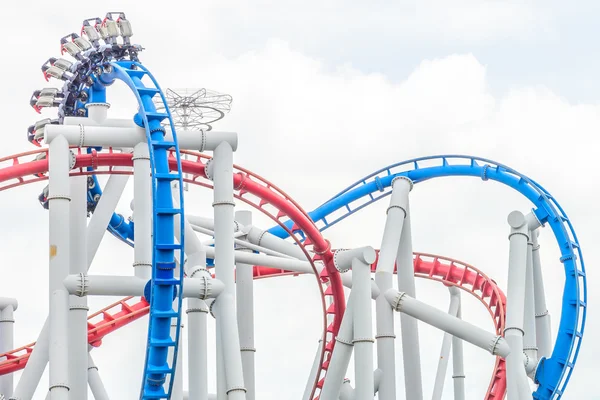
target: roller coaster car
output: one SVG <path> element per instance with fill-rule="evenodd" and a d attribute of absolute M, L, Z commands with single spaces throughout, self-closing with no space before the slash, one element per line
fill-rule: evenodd
<path fill-rule="evenodd" d="M 40 141 L 43 138 L 44 130 L 43 128 L 48 124 L 59 124 L 59 119 L 53 119 L 47 118 L 42 120 L 38 121 L 33 125 L 29 126 L 27 132 L 27 137 L 28 141 L 38 147 L 42 147 Z M 42 154 L 45 156 L 45 153 Z"/>
<path fill-rule="evenodd" d="M 93 47 L 91 43 L 85 39 L 81 37 L 75 33 L 72 33 L 60 39 L 61 45 L 61 54 L 64 54 L 66 52 L 76 59 L 80 60 L 84 58 L 83 52 L 87 51 Z"/>
<path fill-rule="evenodd" d="M 34 91 L 30 100 L 30 104 L 34 109 L 37 113 L 41 113 L 41 109 L 45 107 L 50 107 L 59 106 L 63 98 L 64 98 L 64 94 L 58 89 L 54 88 L 44 88 L 46 89 L 38 90 Z"/>
<path fill-rule="evenodd" d="M 48 209 L 48 202 L 49 186 L 47 185 L 43 190 L 41 194 L 38 197 L 38 199 L 40 203 L 44 209 Z"/>

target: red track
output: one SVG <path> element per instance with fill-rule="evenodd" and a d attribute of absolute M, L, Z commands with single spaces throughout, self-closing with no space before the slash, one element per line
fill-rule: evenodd
<path fill-rule="evenodd" d="M 312 246 L 316 257 L 310 261 L 315 272 L 314 260 L 322 260 L 325 266 L 319 277 L 325 328 L 323 337 L 325 344 L 321 358 L 321 369 L 311 397 L 315 397 L 320 390 L 335 343 L 334 338 L 338 331 L 345 308 L 345 299 L 341 279 L 332 262 L 333 254 L 330 245 L 304 210 L 279 188 L 247 170 L 235 166 L 234 181 L 235 197 L 261 211 L 283 227 L 283 220 L 290 219 L 294 224 L 290 232 L 296 243 L 301 244 L 298 233 L 303 232 L 307 239 L 302 247 L 309 260 L 310 258 L 306 247 Z M 477 296 L 476 291 L 481 291 L 480 300 L 486 305 L 494 318 L 498 318 L 497 329 L 500 329 L 498 323 L 504 324 L 504 307 L 500 308 L 506 301 L 497 301 L 504 297 L 493 282 L 472 267 L 462 270 L 456 266 L 457 262 L 450 260 L 451 264 L 446 266 L 448 282 L 464 289 L 463 285 L 471 285 L 471 289 L 467 289 Z M 0 191 L 14 187 L 47 179 L 48 159 L 33 161 L 25 159 L 47 152 L 46 148 L 0 159 L 6 166 L 0 169 Z M 91 325 L 90 344 L 99 345 L 103 336 L 142 316 L 147 305 L 140 302 L 133 305 L 126 304 L 130 298 L 114 304 L 94 315 L 103 315 L 102 321 Z M 113 171 L 113 167 L 122 166 L 132 166 L 131 154 L 115 153 L 111 151 L 103 153 L 82 154 L 80 149 L 73 149 L 77 154 L 75 167 L 71 172 L 71 176 L 97 174 L 131 174 L 131 171 Z M 186 152 L 197 159 L 193 161 L 182 160 L 183 172 L 193 175 L 192 179 L 185 179 L 190 183 L 212 188 L 212 183 L 206 177 L 202 160 L 211 158 L 200 153 Z M 9 359 L 0 364 L 0 374 L 7 373 L 23 368 L 33 348 L 26 346 L 5 354 Z M 486 398 L 491 399 L 501 399 L 506 389 L 504 362 L 498 359 L 496 363 L 495 374 Z M 439 262 L 431 271 L 430 278 L 444 281 L 436 268 L 442 268 Z M 325 307 L 326 297 L 331 297 L 331 306 Z M 113 315 L 109 311 L 120 306 L 121 310 Z M 170 158 L 171 168 L 175 168 L 175 158 Z M 327 315 L 332 316 L 332 322 L 327 324 Z M 87 171 L 86 167 L 93 167 L 95 171 Z M 438 261 L 444 259 L 435 257 Z"/>

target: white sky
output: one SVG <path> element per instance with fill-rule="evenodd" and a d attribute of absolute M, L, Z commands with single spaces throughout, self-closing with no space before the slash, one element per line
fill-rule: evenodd
<path fill-rule="evenodd" d="M 439 0 L 394 2 L 382 1 L 303 1 L 137 2 L 109 0 L 60 6 L 37 0 L 3 5 L 4 17 L 0 32 L 7 42 L 0 72 L 5 79 L 0 105 L 6 114 L 2 156 L 33 149 L 26 140 L 25 129 L 39 118 L 27 104 L 32 90 L 46 86 L 39 68 L 48 57 L 59 55 L 59 37 L 78 30 L 83 19 L 123 10 L 134 25 L 134 41 L 147 48 L 140 57 L 164 87 L 205 87 L 233 95 L 233 111 L 214 129 L 239 131 L 240 145 L 234 161 L 279 185 L 308 210 L 375 169 L 412 157 L 449 153 L 478 155 L 500 161 L 537 180 L 559 200 L 576 227 L 588 269 L 589 312 L 583 346 L 565 398 L 592 399 L 587 386 L 598 374 L 594 354 L 600 353 L 600 345 L 592 339 L 600 334 L 593 307 L 599 299 L 594 267 L 600 256 L 592 241 L 600 235 L 595 207 L 600 173 L 595 165 L 600 121 L 597 73 L 600 61 L 590 39 L 598 35 L 599 3 L 585 0 L 573 5 L 556 1 L 513 1 L 459 0 L 449 3 Z M 473 179 L 449 179 L 417 185 L 411 196 L 414 250 L 454 257 L 480 268 L 505 288 L 508 254 L 506 215 L 515 208 L 526 212 L 532 207 L 523 199 L 500 185 Z M 256 282 L 258 399 L 300 398 L 319 336 L 321 319 L 317 291 L 312 276 Z M 36 202 L 44 183 L 5 192 L 0 197 L 0 220 L 3 226 L 0 246 L 5 264 L 0 280 L 0 295 L 18 297 L 16 345 L 35 340 L 47 312 L 46 258 L 47 214 Z M 139 322 L 108 338 L 93 354 L 112 399 L 130 399 L 138 395 L 146 324 Z M 325 232 L 335 247 L 380 246 L 387 199 Z M 544 229 L 541 239 L 548 302 L 556 333 L 564 275 L 550 230 Z M 471 346 L 465 346 L 468 398 L 481 398 L 487 389 L 494 358 Z M 133 252 L 107 235 L 91 273 L 130 274 Z M 425 397 L 431 393 L 442 333 L 421 324 Z M 446 310 L 448 301 L 446 290 L 428 282 L 417 287 L 417 297 Z M 480 304 L 463 295 L 465 319 L 491 330 L 490 318 Z M 187 202 L 188 213 L 209 214 L 211 193 L 193 187 Z M 127 117 L 135 113 L 135 105 L 120 88 L 109 99 L 114 117 Z M 130 189 L 124 196 L 118 210 L 129 216 Z M 45 376 L 34 399 L 43 399 L 48 386 Z M 92 311 L 113 300 L 91 299 Z M 273 226 L 266 218 L 255 215 L 256 223 L 266 228 Z M 444 399 L 451 398 L 452 386 L 448 378 Z M 399 368 L 399 389 L 404 382 Z"/>

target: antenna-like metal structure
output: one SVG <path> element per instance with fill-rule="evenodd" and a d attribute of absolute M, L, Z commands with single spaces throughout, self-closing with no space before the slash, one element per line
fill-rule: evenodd
<path fill-rule="evenodd" d="M 201 130 L 208 131 L 212 130 L 212 124 L 222 119 L 231 109 L 232 96 L 203 88 L 201 89 L 183 88 L 185 89 L 167 89 L 165 93 L 166 103 L 171 113 L 174 126 L 176 130 Z M 156 98 L 153 100 L 158 111 L 164 110 L 164 105 Z M 184 187 L 185 192 L 189 189 L 189 185 L 185 182 Z M 169 124 L 169 121 L 165 119 L 164 124 L 166 128 Z M 187 161 L 187 155 L 183 153 L 183 159 Z"/>
<path fill-rule="evenodd" d="M 174 125 L 176 129 L 191 130 L 200 130 L 211 131 L 213 123 L 220 120 L 230 111 L 231 107 L 232 97 L 226 94 L 222 94 L 215 91 L 204 89 L 167 89 L 165 93 L 168 107 L 171 112 Z M 164 106 L 161 104 L 156 104 L 158 112 Z"/>

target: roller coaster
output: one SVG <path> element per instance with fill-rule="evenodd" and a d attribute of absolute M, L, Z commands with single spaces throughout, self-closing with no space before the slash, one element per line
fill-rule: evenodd
<path fill-rule="evenodd" d="M 18 299 L 0 296 L 0 399 L 32 400 L 46 367 L 50 370 L 47 397 L 52 400 L 88 399 L 88 385 L 96 400 L 110 399 L 89 350 L 100 347 L 104 337 L 141 318 L 148 326 L 139 399 L 250 400 L 261 398 L 255 384 L 255 369 L 253 280 L 311 273 L 320 291 L 323 328 L 303 393 L 285 393 L 284 398 L 310 400 L 366 399 L 393 400 L 400 398 L 419 400 L 432 391 L 432 399 L 441 399 L 451 351 L 454 399 L 466 399 L 463 348 L 464 340 L 491 354 L 495 361 L 485 399 L 560 399 L 564 394 L 576 362 L 584 332 L 587 307 L 586 276 L 582 252 L 572 224 L 556 199 L 537 182 L 505 165 L 475 156 L 445 155 L 413 159 L 385 167 L 365 176 L 308 213 L 280 188 L 256 174 L 232 163 L 239 136 L 234 132 L 176 129 L 165 93 L 140 58 L 144 47 L 132 43 L 133 29 L 123 12 L 83 20 L 81 31 L 60 38 L 61 56 L 49 58 L 41 67 L 45 80 L 63 85 L 36 90 L 29 101 L 36 113 L 52 114 L 27 128 L 27 140 L 38 149 L 0 159 L 0 191 L 48 180 L 38 199 L 49 217 L 49 314 L 36 342 L 15 347 L 14 328 Z M 441 256 L 413 252 L 409 197 L 414 185 L 444 177 L 461 177 L 497 182 L 529 199 L 533 209 L 508 213 L 509 260 L 506 292 L 481 270 L 460 261 Z M 388 202 L 380 248 L 333 249 L 323 232 L 364 208 L 386 198 Z M 564 284 L 557 332 L 553 336 L 545 297 L 538 235 L 543 227 L 549 227 L 558 247 L 564 272 Z M 107 231 L 134 250 L 132 276 L 89 275 L 89 268 Z M 434 388 L 423 388 L 418 320 L 445 331 Z M 130 118 L 110 119 L 108 93 L 116 80 L 126 85 L 139 105 Z M 437 281 L 449 288 L 450 310 L 442 311 L 417 298 L 414 277 Z M 475 297 L 487 308 L 495 329 L 491 333 L 462 319 L 461 292 Z M 212 216 L 194 215 L 185 201 L 184 183 L 213 190 Z M 131 174 L 134 182 L 132 212 L 128 218 L 114 211 Z M 122 300 L 89 314 L 88 296 L 123 296 Z M 265 229 L 252 225 L 252 211 L 236 209 L 240 204 L 272 219 L 273 226 Z M 397 387 L 396 348 L 401 348 L 405 387 Z M 216 319 L 216 343 L 207 343 L 208 318 Z M 216 366 L 207 365 L 207 345 L 216 348 Z M 208 371 L 216 370 L 216 393 L 209 393 Z M 182 354 L 182 322 L 185 317 L 187 352 Z M 394 311 L 400 312 L 400 330 L 394 328 Z M 346 376 L 353 356 L 354 378 Z M 181 377 L 187 373 L 189 386 L 184 389 Z M 103 188 L 98 177 L 108 176 Z M 17 383 L 13 373 L 22 370 Z M 189 361 L 185 372 L 182 357 Z"/>

